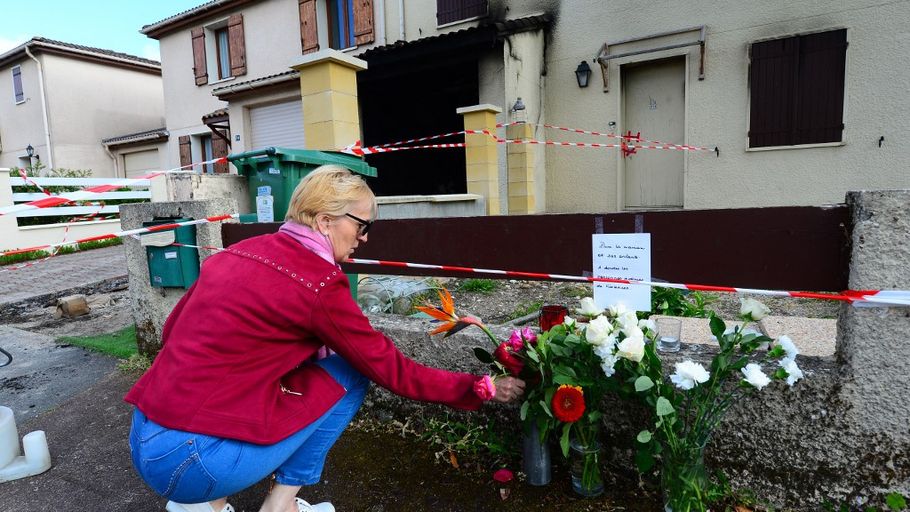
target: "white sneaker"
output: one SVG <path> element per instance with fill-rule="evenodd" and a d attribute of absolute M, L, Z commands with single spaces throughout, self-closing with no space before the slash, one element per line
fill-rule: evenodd
<path fill-rule="evenodd" d="M 208 502 L 196 504 L 183 504 L 171 501 L 166 504 L 166 512 L 219 512 L 214 510 Z M 234 508 L 230 504 L 226 504 L 221 510 L 220 512 L 234 512 Z"/>
<path fill-rule="evenodd" d="M 298 496 L 295 500 L 298 508 L 298 512 L 335 512 L 335 507 L 329 502 L 324 502 L 312 505 L 300 498 Z"/>

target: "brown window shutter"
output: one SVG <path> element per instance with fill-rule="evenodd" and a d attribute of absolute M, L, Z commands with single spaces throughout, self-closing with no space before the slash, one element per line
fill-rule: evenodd
<path fill-rule="evenodd" d="M 373 18 L 373 0 L 354 0 L 353 11 L 354 9 L 354 26 L 355 44 L 360 45 L 374 42 Z"/>
<path fill-rule="evenodd" d="M 191 30 L 195 82 L 197 86 L 208 83 L 208 79 L 205 48 L 205 35 L 203 27 L 198 27 Z"/>
<path fill-rule="evenodd" d="M 244 28 L 243 23 L 242 14 L 238 13 L 230 16 L 228 22 L 228 34 L 231 74 L 233 77 L 245 75 L 247 71 L 245 55 Z"/>
<path fill-rule="evenodd" d="M 219 158 L 227 156 L 229 151 L 227 142 L 219 136 L 212 136 L 212 150 L 214 158 Z M 228 173 L 229 171 L 228 162 L 222 163 L 214 163 L 214 173 L 218 174 L 223 173 Z"/>
<path fill-rule="evenodd" d="M 845 59 L 847 46 L 846 29 L 800 36 L 799 71 L 799 88 L 795 116 L 793 144 L 809 144 L 841 141 L 843 128 L 843 109 L 845 77 Z"/>
<path fill-rule="evenodd" d="M 179 144 L 179 148 L 180 166 L 184 167 L 192 164 L 191 147 L 191 140 L 190 136 L 180 136 L 178 139 Z"/>
<path fill-rule="evenodd" d="M 299 12 L 302 52 L 305 54 L 314 52 L 319 50 L 316 11 L 316 0 L 298 0 L 299 4 Z"/>
<path fill-rule="evenodd" d="M 754 43 L 751 47 L 750 86 L 750 114 L 749 147 L 761 147 L 787 145 L 792 144 L 792 136 L 794 109 L 796 99 L 799 40 L 797 36 L 783 39 Z"/>

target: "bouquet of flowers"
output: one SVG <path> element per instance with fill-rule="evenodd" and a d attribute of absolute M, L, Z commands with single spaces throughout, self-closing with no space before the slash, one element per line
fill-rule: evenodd
<path fill-rule="evenodd" d="M 665 381 L 661 362 L 652 343 L 642 346 L 619 343 L 605 350 L 604 373 L 608 376 L 617 375 L 623 395 L 636 396 L 647 404 L 655 417 L 653 427 L 640 432 L 637 437 L 638 447 L 636 462 L 641 472 L 651 470 L 659 457 L 661 464 L 661 481 L 667 503 L 667 509 L 674 511 L 706 511 L 708 502 L 709 482 L 703 459 L 704 449 L 712 433 L 731 404 L 741 396 L 759 391 L 773 380 L 784 381 L 790 386 L 804 377 L 795 360 L 799 352 L 787 335 L 774 340 L 746 327 L 750 322 L 759 320 L 769 312 L 768 308 L 754 299 L 741 299 L 740 317 L 744 324 L 728 329 L 722 320 L 714 315 L 710 320 L 710 327 L 719 344 L 720 351 L 713 359 L 709 369 L 696 362 L 685 360 L 675 364 L 675 372 Z M 765 371 L 769 367 L 774 369 L 769 376 Z M 616 361 L 611 368 L 608 361 Z"/>

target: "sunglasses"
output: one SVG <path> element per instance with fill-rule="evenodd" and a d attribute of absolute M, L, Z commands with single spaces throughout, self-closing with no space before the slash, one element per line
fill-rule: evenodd
<path fill-rule="evenodd" d="M 359 236 L 365 236 L 369 231 L 374 221 L 368 221 L 360 218 L 349 213 L 346 213 L 345 216 L 349 217 L 360 225 L 360 229 Z"/>

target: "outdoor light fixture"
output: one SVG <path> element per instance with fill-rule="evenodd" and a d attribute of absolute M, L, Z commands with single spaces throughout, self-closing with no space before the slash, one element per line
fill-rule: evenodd
<path fill-rule="evenodd" d="M 513 121 L 518 122 L 525 122 L 526 108 L 522 100 L 519 96 L 510 111 L 512 115 Z"/>
<path fill-rule="evenodd" d="M 34 155 L 34 148 L 30 143 L 26 148 L 26 153 L 29 158 L 32 158 Z"/>
<path fill-rule="evenodd" d="M 575 71 L 577 81 L 579 88 L 584 88 L 588 86 L 589 79 L 592 71 L 587 62 L 582 60 Z"/>

